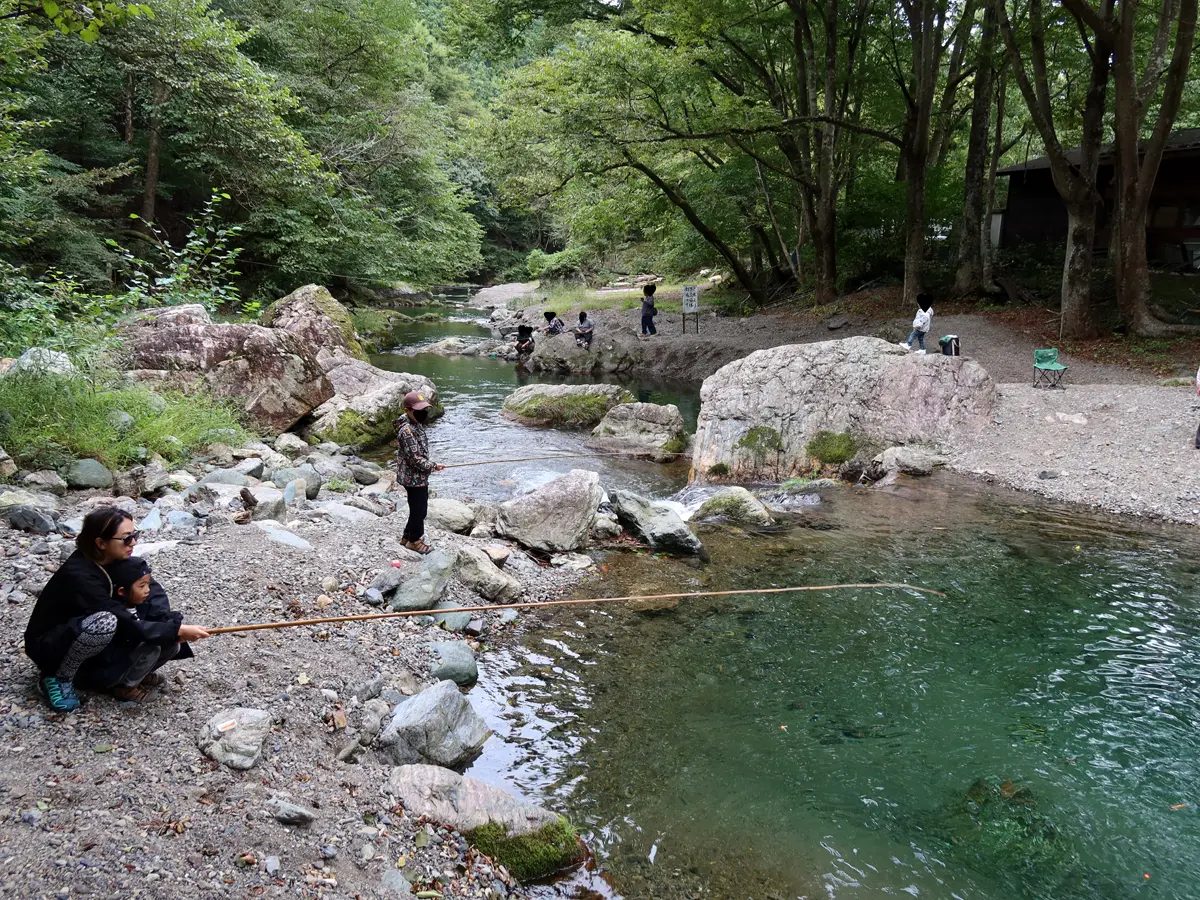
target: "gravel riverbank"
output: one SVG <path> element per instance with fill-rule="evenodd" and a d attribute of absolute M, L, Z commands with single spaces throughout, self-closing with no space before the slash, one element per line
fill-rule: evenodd
<path fill-rule="evenodd" d="M 70 543 L 0 528 L 0 590 L 8 590 L 0 611 L 9 647 L 0 664 L 0 743 L 6 764 L 0 770 L 0 894 L 17 897 L 408 897 L 393 874 L 454 897 L 520 897 L 526 894 L 458 835 L 407 815 L 383 790 L 392 767 L 368 749 L 351 762 L 339 761 L 339 752 L 354 740 L 364 715 L 359 698 L 382 681 L 383 697 L 398 700 L 430 683 L 431 642 L 450 639 L 445 631 L 414 619 L 215 636 L 196 645 L 196 659 L 164 667 L 168 682 L 140 706 L 93 695 L 82 711 L 64 716 L 51 713 L 36 694 L 34 669 L 20 649 L 21 638 L 37 586 L 58 566 Z M 405 510 L 358 524 L 312 520 L 293 527 L 314 549 L 304 552 L 279 545 L 254 525 L 224 524 L 153 554 L 155 574 L 189 622 L 211 625 L 372 612 L 355 594 L 394 559 L 411 568 L 416 557 L 398 546 Z M 246 772 L 233 771 L 201 754 L 196 741 L 198 728 L 222 709 L 241 706 L 266 710 L 273 720 L 260 762 Z M 521 581 L 530 599 L 550 599 L 586 575 L 560 568 L 545 568 L 514 547 L 504 569 Z M 310 808 L 316 819 L 307 826 L 283 825 L 267 809 L 273 795 Z M 514 626 L 497 613 L 485 614 L 480 647 Z M 442 547 L 497 544 L 430 529 L 431 540 Z M 487 603 L 453 580 L 445 598 L 467 605 Z"/>

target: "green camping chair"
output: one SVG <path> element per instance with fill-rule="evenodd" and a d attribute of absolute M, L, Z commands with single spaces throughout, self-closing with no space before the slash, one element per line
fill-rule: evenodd
<path fill-rule="evenodd" d="M 1062 388 L 1061 381 L 1063 376 L 1069 367 L 1058 362 L 1058 349 L 1047 348 L 1033 350 L 1034 370 L 1035 374 L 1033 387 L 1043 386 L 1049 388 Z"/>

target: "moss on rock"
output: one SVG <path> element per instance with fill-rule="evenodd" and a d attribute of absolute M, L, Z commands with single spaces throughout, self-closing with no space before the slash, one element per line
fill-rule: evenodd
<path fill-rule="evenodd" d="M 858 448 L 858 442 L 851 434 L 844 432 L 833 432 L 821 430 L 809 442 L 806 447 L 807 454 L 826 465 L 839 465 L 853 458 Z"/>
<path fill-rule="evenodd" d="M 601 394 L 536 395 L 527 400 L 507 407 L 507 411 L 521 419 L 541 424 L 576 426 L 595 426 L 612 407 L 620 403 L 635 402 L 636 398 L 626 390 L 615 402 L 611 397 Z"/>
<path fill-rule="evenodd" d="M 465 834 L 466 838 L 477 849 L 506 867 L 513 876 L 523 883 L 544 878 L 578 863 L 586 853 L 575 828 L 565 817 L 559 816 L 557 821 L 529 834 L 514 836 L 509 835 L 501 824 L 490 823 Z"/>
<path fill-rule="evenodd" d="M 331 430 L 322 435 L 323 438 L 342 445 L 354 445 L 360 447 L 371 447 L 387 442 L 392 438 L 391 422 L 384 418 L 373 424 L 356 411 L 351 409 L 347 409 L 339 413 L 336 426 Z"/>

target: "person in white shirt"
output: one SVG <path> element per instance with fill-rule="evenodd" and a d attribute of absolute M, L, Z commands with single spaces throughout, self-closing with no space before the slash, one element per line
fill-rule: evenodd
<path fill-rule="evenodd" d="M 899 345 L 911 350 L 915 340 L 918 344 L 921 352 L 925 352 L 925 338 L 930 329 L 933 313 L 930 294 L 920 293 L 917 298 L 919 307 L 912 324 L 912 330 L 906 340 Z"/>

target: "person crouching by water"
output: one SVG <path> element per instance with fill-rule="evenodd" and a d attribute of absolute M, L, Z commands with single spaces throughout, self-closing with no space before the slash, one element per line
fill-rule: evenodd
<path fill-rule="evenodd" d="M 144 700 L 146 677 L 161 663 L 180 654 L 182 642 L 200 640 L 210 636 L 204 627 L 182 624 L 182 617 L 151 623 L 133 614 L 116 592 L 112 577 L 104 567 L 130 559 L 137 536 L 130 513 L 108 505 L 86 515 L 72 555 L 62 564 L 42 590 L 32 612 L 24 636 L 25 652 L 40 669 L 39 689 L 53 710 L 68 713 L 81 705 L 75 686 L 106 691 L 123 700 Z"/>
<path fill-rule="evenodd" d="M 532 326 L 524 325 L 518 326 L 517 335 L 516 351 L 517 355 L 517 364 L 519 368 L 525 368 L 528 360 L 534 351 L 535 345 Z"/>
<path fill-rule="evenodd" d="M 546 335 L 551 336 L 563 333 L 566 329 L 565 323 L 554 311 L 547 310 L 543 314 L 546 321 L 546 325 L 542 330 Z"/>
<path fill-rule="evenodd" d="M 588 317 L 586 310 L 579 313 L 579 324 L 570 330 L 576 335 L 576 342 L 577 346 L 590 350 L 594 334 L 594 326 L 592 322 Z"/>
<path fill-rule="evenodd" d="M 433 463 L 430 459 L 426 425 L 431 404 L 419 392 L 411 391 L 404 396 L 404 416 L 396 420 L 397 438 L 397 451 L 396 458 L 398 481 L 405 488 L 409 510 L 408 519 L 402 535 L 401 545 L 422 554 L 430 553 L 433 548 L 424 541 L 424 525 L 428 504 L 428 477 L 431 472 L 444 470 L 444 466 Z"/>

